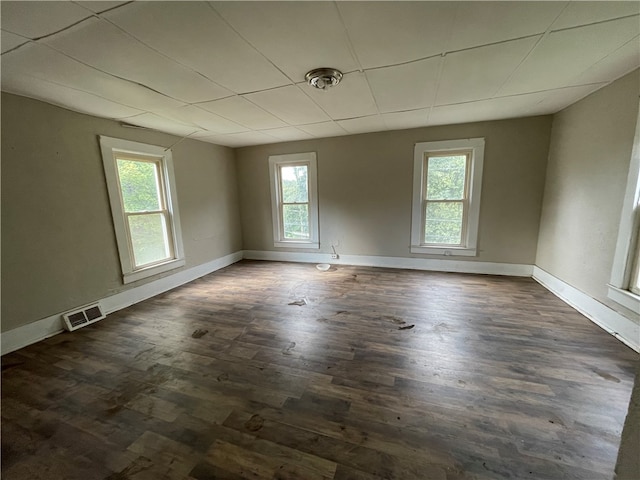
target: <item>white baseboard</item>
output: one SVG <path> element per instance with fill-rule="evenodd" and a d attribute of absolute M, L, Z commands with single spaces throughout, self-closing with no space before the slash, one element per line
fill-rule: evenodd
<path fill-rule="evenodd" d="M 189 282 L 239 261 L 243 258 L 243 252 L 239 251 L 197 266 L 186 269 L 159 279 L 121 292 L 98 301 L 102 307 L 104 313 L 109 314 Z M 59 313 L 0 334 L 1 354 L 6 354 L 60 333 L 64 331 L 61 313 Z"/>
<path fill-rule="evenodd" d="M 347 265 L 407 269 L 432 271 L 499 275 L 520 276 L 531 277 L 533 270 L 533 265 L 483 262 L 464 260 L 449 260 L 403 257 L 372 256 L 360 255 L 340 255 L 339 260 L 331 259 L 331 255 L 326 253 L 315 253 L 245 250 L 244 259 L 297 262 L 304 263 L 328 263 L 336 265 Z"/>
<path fill-rule="evenodd" d="M 533 272 L 533 278 L 539 283 L 565 302 L 581 313 L 594 323 L 624 343 L 635 351 L 640 352 L 640 325 L 581 291 L 534 265 Z"/>

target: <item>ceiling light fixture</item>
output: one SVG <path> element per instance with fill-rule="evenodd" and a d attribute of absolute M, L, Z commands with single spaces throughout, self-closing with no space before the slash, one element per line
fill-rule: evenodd
<path fill-rule="evenodd" d="M 325 91 L 339 83 L 343 76 L 342 72 L 333 68 L 319 68 L 309 71 L 305 76 L 306 81 L 312 86 L 318 89 Z"/>

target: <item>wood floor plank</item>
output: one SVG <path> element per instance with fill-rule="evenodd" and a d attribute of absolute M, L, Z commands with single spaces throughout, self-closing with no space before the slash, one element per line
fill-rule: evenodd
<path fill-rule="evenodd" d="M 12 480 L 53 479 L 84 480 L 209 479 L 400 480 L 600 480 L 610 480 L 639 356 L 530 279 L 343 266 L 319 273 L 313 265 L 244 261 L 115 313 L 85 328 L 53 337 L 2 357 L 2 477 Z"/>

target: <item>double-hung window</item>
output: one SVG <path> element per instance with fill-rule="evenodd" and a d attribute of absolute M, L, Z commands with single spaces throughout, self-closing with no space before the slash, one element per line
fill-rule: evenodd
<path fill-rule="evenodd" d="M 484 138 L 436 142 L 425 142 L 416 144 L 414 152 L 414 175 L 411 248 L 412 253 L 447 255 L 476 255 L 481 183 L 484 152 Z"/>
<path fill-rule="evenodd" d="M 274 243 L 275 247 L 319 248 L 318 223 L 317 180 L 316 152 L 270 156 L 269 161 L 271 184 L 272 208 Z"/>
<path fill-rule="evenodd" d="M 155 146 L 101 136 L 100 139 L 102 154 L 124 283 L 131 282 L 184 265 L 184 260 L 173 172 L 171 151 Z"/>
<path fill-rule="evenodd" d="M 640 312 L 640 112 L 639 112 L 636 125 L 636 129 L 630 162 L 626 188 L 621 215 L 611 277 L 608 292 L 608 297 L 635 312 Z"/>

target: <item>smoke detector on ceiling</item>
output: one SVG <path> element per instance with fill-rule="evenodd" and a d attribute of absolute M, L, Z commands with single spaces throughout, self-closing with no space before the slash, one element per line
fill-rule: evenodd
<path fill-rule="evenodd" d="M 344 75 L 338 69 L 328 68 L 319 68 L 309 71 L 305 76 L 306 81 L 312 86 L 318 89 L 325 91 L 339 83 Z"/>

